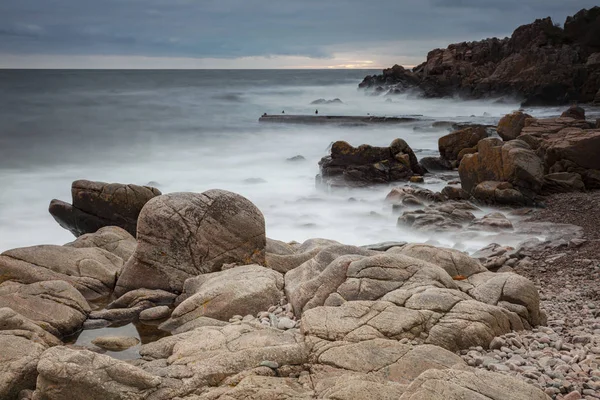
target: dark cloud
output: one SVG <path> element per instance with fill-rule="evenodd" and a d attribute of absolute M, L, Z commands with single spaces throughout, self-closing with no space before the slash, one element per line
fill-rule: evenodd
<path fill-rule="evenodd" d="M 94 54 L 230 58 L 245 56 L 297 55 L 317 58 L 330 56 L 338 46 L 350 50 L 363 50 L 376 44 L 407 42 L 405 53 L 425 55 L 431 42 L 449 43 L 467 39 L 475 40 L 491 36 L 508 36 L 517 26 L 548 15 L 562 23 L 567 15 L 572 15 L 581 8 L 594 6 L 595 1 L 525 0 L 304 0 L 97 0 L 0 0 L 0 54 L 38 54 L 81 55 Z M 389 49 L 396 55 L 403 49 Z"/>

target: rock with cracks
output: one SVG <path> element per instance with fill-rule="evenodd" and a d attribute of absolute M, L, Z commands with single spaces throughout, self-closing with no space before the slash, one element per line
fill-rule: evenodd
<path fill-rule="evenodd" d="M 140 214 L 138 225 L 137 247 L 132 257 L 127 261 L 117 283 L 116 294 L 120 295 L 128 291 L 140 288 L 153 289 L 160 289 L 172 292 L 181 292 L 186 279 L 205 273 L 220 271 L 223 265 L 232 263 L 243 265 L 255 263 L 264 265 L 266 240 L 264 216 L 250 201 L 239 195 L 221 190 L 210 190 L 201 194 L 189 193 L 176 193 L 160 196 L 149 201 Z"/>

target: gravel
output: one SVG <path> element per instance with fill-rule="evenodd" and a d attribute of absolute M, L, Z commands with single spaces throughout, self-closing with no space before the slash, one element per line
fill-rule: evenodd
<path fill-rule="evenodd" d="M 541 326 L 529 331 L 513 332 L 492 340 L 489 350 L 479 347 L 461 351 L 461 355 L 469 365 L 519 377 L 541 388 L 553 399 L 573 400 L 578 399 L 600 399 L 600 191 L 595 192 L 558 194 L 546 198 L 547 208 L 535 212 L 530 220 L 578 225 L 583 228 L 583 238 L 547 243 L 539 243 L 518 251 L 497 251 L 486 250 L 489 257 L 485 262 L 496 269 L 499 263 L 502 270 L 511 270 L 532 280 L 539 289 L 542 310 L 546 313 L 548 321 L 547 326 Z M 500 264 L 501 257 L 507 258 Z"/>

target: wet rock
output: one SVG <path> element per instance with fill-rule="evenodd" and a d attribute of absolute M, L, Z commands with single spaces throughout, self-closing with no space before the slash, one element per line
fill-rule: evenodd
<path fill-rule="evenodd" d="M 99 248 L 79 248 L 48 245 L 10 249 L 0 255 L 0 269 L 2 273 L 0 281 L 13 280 L 24 283 L 31 283 L 55 280 L 61 280 L 67 282 L 77 289 L 87 300 L 92 300 L 107 296 L 113 291 L 118 275 L 123 265 L 123 259 Z"/>
<path fill-rule="evenodd" d="M 428 189 L 418 187 L 410 186 L 405 186 L 403 187 L 397 187 L 392 189 L 388 194 L 385 199 L 386 202 L 394 204 L 403 204 L 407 198 L 410 199 L 409 202 L 419 201 L 428 202 L 439 202 L 443 200 L 443 196 L 439 193 L 434 192 Z"/>
<path fill-rule="evenodd" d="M 506 217 L 503 213 L 495 212 L 485 215 L 484 217 L 475 220 L 471 222 L 470 227 L 471 228 L 486 230 L 513 230 L 513 226 L 511 222 Z"/>
<path fill-rule="evenodd" d="M 101 336 L 93 339 L 91 343 L 105 350 L 117 352 L 126 350 L 139 344 L 140 340 L 134 337 L 120 336 Z"/>
<path fill-rule="evenodd" d="M 323 158 L 319 163 L 321 173 L 317 177 L 317 182 L 330 186 L 348 186 L 359 187 L 399 181 L 408 181 L 413 175 L 423 175 L 425 171 L 420 166 L 414 153 L 405 141 L 401 139 L 396 139 L 387 147 L 374 147 L 367 145 L 362 145 L 356 148 L 346 142 L 340 141 L 333 143 L 331 150 L 331 155 Z"/>
<path fill-rule="evenodd" d="M 186 279 L 200 274 L 219 271 L 224 264 L 234 263 L 243 264 L 255 263 L 264 264 L 266 242 L 264 216 L 251 202 L 239 195 L 221 190 L 210 190 L 201 194 L 189 193 L 176 193 L 157 197 L 148 202 L 140 214 L 138 222 L 138 243 L 134 254 L 126 263 L 118 280 L 115 292 L 119 295 L 138 288 L 157 289 L 174 292 L 180 292 Z"/>
<path fill-rule="evenodd" d="M 447 198 L 451 200 L 467 200 L 470 196 L 467 192 L 460 187 L 456 186 L 448 185 L 442 189 L 441 194 Z"/>
<path fill-rule="evenodd" d="M 561 114 L 560 118 L 572 118 L 578 120 L 584 120 L 586 119 L 585 115 L 585 111 L 586 110 L 581 107 L 577 106 L 572 106 Z"/>
<path fill-rule="evenodd" d="M 441 171 L 447 171 L 453 169 L 451 163 L 448 161 L 439 157 L 423 157 L 419 162 L 423 168 L 430 172 Z"/>
<path fill-rule="evenodd" d="M 118 226 L 124 229 L 134 236 L 136 235 L 137 218 L 143 206 L 151 199 L 161 194 L 159 190 L 153 187 L 88 181 L 84 180 L 73 181 L 71 190 L 73 201 L 72 205 L 59 200 L 54 200 L 50 203 L 49 212 L 62 227 L 70 231 L 77 237 L 87 233 L 92 233 L 105 226 Z"/>

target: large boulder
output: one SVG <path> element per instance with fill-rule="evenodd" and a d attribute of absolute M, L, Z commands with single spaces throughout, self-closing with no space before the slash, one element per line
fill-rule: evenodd
<path fill-rule="evenodd" d="M 116 291 L 117 295 L 139 288 L 158 289 L 174 292 L 181 292 L 186 279 L 205 273 L 220 271 L 223 265 L 233 263 L 244 265 L 255 263 L 264 265 L 266 240 L 264 217 L 258 208 L 243 196 L 221 190 L 210 190 L 203 193 L 174 193 L 157 197 L 149 201 L 139 215 L 137 245 L 135 252 L 125 265 L 117 283 Z"/>
<path fill-rule="evenodd" d="M 87 300 L 93 300 L 107 296 L 112 293 L 118 276 L 123 265 L 123 260 L 108 251 L 98 248 L 81 248 L 47 245 L 37 246 L 13 249 L 0 254 L 0 283 L 9 280 L 13 280 L 24 283 L 30 283 L 55 280 L 66 281 L 78 290 Z"/>
<path fill-rule="evenodd" d="M 472 127 L 450 133 L 450 134 L 443 136 L 438 140 L 438 145 L 441 157 L 442 158 L 450 162 L 460 162 L 461 156 L 466 153 L 462 150 L 473 148 L 476 146 L 479 141 L 487 137 L 488 133 L 484 127 L 481 126 L 477 127 Z M 476 152 L 474 148 L 472 152 Z"/>
<path fill-rule="evenodd" d="M 186 280 L 183 293 L 179 298 L 184 300 L 173 311 L 171 318 L 168 322 L 171 327 L 179 326 L 201 317 L 207 317 L 227 321 L 235 315 L 255 315 L 273 305 L 278 304 L 283 295 L 283 275 L 273 270 L 257 265 L 249 265 L 232 268 L 228 270 L 206 274 Z"/>
<path fill-rule="evenodd" d="M 516 139 L 520 135 L 522 130 L 525 126 L 525 121 L 529 118 L 533 118 L 532 116 L 521 111 L 516 111 L 511 114 L 508 114 L 501 118 L 498 124 L 497 131 L 498 135 L 505 141 Z"/>
<path fill-rule="evenodd" d="M 0 285 L 0 307 L 9 307 L 29 319 L 33 321 L 49 332 L 56 336 L 61 337 L 74 333 L 81 329 L 82 325 L 91 309 L 84 297 L 71 285 L 63 281 L 46 281 L 29 284 L 22 284 L 15 282 L 5 282 Z"/>
<path fill-rule="evenodd" d="M 488 181 L 508 182 L 526 198 L 528 202 L 532 202 L 536 194 L 540 192 L 543 182 L 544 169 L 542 161 L 526 142 L 518 139 L 506 142 L 494 138 L 490 138 L 479 141 L 477 153 L 465 155 L 459 167 L 462 189 L 475 196 L 475 189 L 480 183 Z"/>
<path fill-rule="evenodd" d="M 319 161 L 320 173 L 317 177 L 317 181 L 328 186 L 366 186 L 401 181 L 408 181 L 413 175 L 423 175 L 425 171 L 419 164 L 414 153 L 408 144 L 403 139 L 396 139 L 387 147 L 375 147 L 368 145 L 362 145 L 356 148 L 343 141 L 334 142 L 331 149 L 331 155 L 323 158 Z"/>
<path fill-rule="evenodd" d="M 96 233 L 89 233 L 78 237 L 75 241 L 65 244 L 64 246 L 79 248 L 101 248 L 119 257 L 124 261 L 126 261 L 130 258 L 134 251 L 136 246 L 136 239 L 127 231 L 119 227 L 113 226 L 100 228 Z"/>
<path fill-rule="evenodd" d="M 72 205 L 56 199 L 51 201 L 49 208 L 49 212 L 62 227 L 70 231 L 77 237 L 86 233 L 92 233 L 105 226 L 118 226 L 128 231 L 131 235 L 135 236 L 138 216 L 145 203 L 162 193 L 154 187 L 89 181 L 85 180 L 79 180 L 72 183 Z"/>

